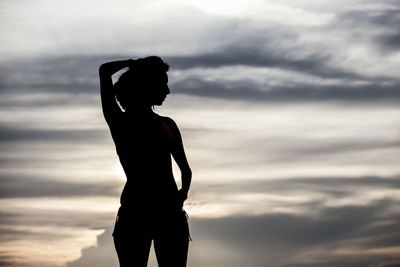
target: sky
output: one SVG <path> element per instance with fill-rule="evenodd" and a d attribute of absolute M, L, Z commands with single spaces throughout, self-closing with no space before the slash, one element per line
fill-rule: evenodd
<path fill-rule="evenodd" d="M 125 177 L 119 163 L 111 137 L 101 111 L 99 93 L 98 66 L 107 61 L 158 55 L 170 64 L 169 85 L 171 92 L 163 106 L 155 108 L 157 113 L 173 118 L 180 128 L 193 177 L 189 199 L 185 202 L 193 240 L 190 244 L 188 267 L 318 267 L 349 266 L 391 267 L 400 265 L 400 80 L 398 73 L 400 66 L 400 3 L 396 0 L 279 1 L 171 0 L 159 1 L 23 0 L 19 1 L 1 0 L 0 5 L 0 165 L 0 266 L 21 267 L 44 266 L 82 267 L 87 266 L 119 266 L 111 235 Z M 157 266 L 152 250 L 149 266 Z M 179 169 L 174 165 L 175 178 L 179 185 Z"/>

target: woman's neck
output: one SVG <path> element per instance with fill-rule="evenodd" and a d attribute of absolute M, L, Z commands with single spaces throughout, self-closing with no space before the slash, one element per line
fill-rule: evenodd
<path fill-rule="evenodd" d="M 157 114 L 153 111 L 151 107 L 146 107 L 142 108 L 129 108 L 125 111 L 131 116 L 143 118 L 154 118 Z"/>

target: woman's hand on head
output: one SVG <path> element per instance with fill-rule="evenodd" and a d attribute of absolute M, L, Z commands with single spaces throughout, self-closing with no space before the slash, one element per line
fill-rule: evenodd
<path fill-rule="evenodd" d="M 126 60 L 128 61 L 128 65 L 129 67 L 133 67 L 136 61 L 137 60 L 131 59 Z"/>

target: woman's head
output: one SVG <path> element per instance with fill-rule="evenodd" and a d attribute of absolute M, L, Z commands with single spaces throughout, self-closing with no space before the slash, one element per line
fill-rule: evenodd
<path fill-rule="evenodd" d="M 114 85 L 117 99 L 120 104 L 125 110 L 138 108 L 149 107 L 156 105 L 161 105 L 165 99 L 166 95 L 170 93 L 168 86 L 168 79 L 167 72 L 169 69 L 169 65 L 162 61 L 161 57 L 151 56 L 150 57 L 142 58 L 132 61 L 132 63 L 128 70 L 120 76 L 119 80 Z"/>

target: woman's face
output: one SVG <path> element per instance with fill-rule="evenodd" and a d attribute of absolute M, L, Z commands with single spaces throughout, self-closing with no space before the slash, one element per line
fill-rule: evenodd
<path fill-rule="evenodd" d="M 148 100 L 150 105 L 162 105 L 162 104 L 166 97 L 170 92 L 168 85 L 168 76 L 166 72 L 162 73 L 157 73 L 151 76 L 151 80 L 149 81 L 148 82 L 148 91 L 149 89 Z"/>

